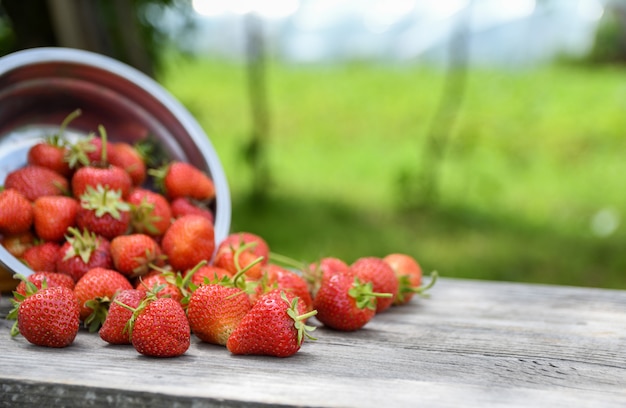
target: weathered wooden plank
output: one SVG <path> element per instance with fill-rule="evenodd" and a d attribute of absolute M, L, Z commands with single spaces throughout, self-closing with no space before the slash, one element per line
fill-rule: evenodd
<path fill-rule="evenodd" d="M 335 332 L 321 327 L 315 332 L 319 341 L 306 343 L 295 356 L 285 359 L 251 356 L 232 356 L 224 348 L 193 341 L 190 349 L 183 357 L 161 360 L 140 356 L 130 347 L 106 345 L 97 335 L 81 332 L 72 347 L 56 350 L 34 347 L 20 337 L 11 340 L 9 333 L 10 322 L 0 322 L 0 401 L 1 405 L 76 406 L 204 406 L 215 407 L 280 405 L 329 407 L 428 406 L 525 406 L 576 407 L 593 406 L 626 407 L 626 291 L 519 284 L 450 279 L 441 279 L 429 299 L 418 299 L 379 315 L 362 330 L 352 333 Z M 0 313 L 6 313 L 7 300 L 0 301 Z"/>

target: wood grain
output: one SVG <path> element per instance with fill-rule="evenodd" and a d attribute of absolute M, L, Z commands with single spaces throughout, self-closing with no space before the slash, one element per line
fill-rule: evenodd
<path fill-rule="evenodd" d="M 31 345 L 22 337 L 10 338 L 11 322 L 0 320 L 0 406 L 189 407 L 226 407 L 299 406 L 322 407 L 457 407 L 461 406 L 552 407 L 626 407 L 626 291 L 451 279 L 442 278 L 433 289 L 431 299 L 414 299 L 410 304 L 384 312 L 358 332 L 342 333 L 319 327 L 315 333 L 319 340 L 306 343 L 297 355 L 284 359 L 253 356 L 232 356 L 225 348 L 201 343 L 195 339 L 185 356 L 166 360 L 142 357 L 131 346 L 110 346 L 96 335 L 81 331 L 74 344 L 66 349 L 48 349 Z M 6 316 L 8 301 L 5 296 L 0 302 L 0 312 Z"/>

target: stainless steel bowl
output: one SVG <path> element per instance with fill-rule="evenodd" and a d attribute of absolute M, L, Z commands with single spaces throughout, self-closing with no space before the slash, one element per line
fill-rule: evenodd
<path fill-rule="evenodd" d="M 69 135 L 78 136 L 97 131 L 98 125 L 103 125 L 112 141 L 124 140 L 133 143 L 148 136 L 158 144 L 167 158 L 186 161 L 206 171 L 213 179 L 216 189 L 216 199 L 214 205 L 216 242 L 223 240 L 229 234 L 231 215 L 230 192 L 224 172 L 217 154 L 206 134 L 194 118 L 173 96 L 154 80 L 137 70 L 112 58 L 82 50 L 63 48 L 36 48 L 17 52 L 0 58 L 0 184 L 4 184 L 7 173 L 26 164 L 28 149 L 52 131 L 57 130 L 64 117 L 79 107 L 83 113 L 69 125 Z M 3 273 L 9 277 L 16 272 L 27 276 L 33 273 L 0 245 L 0 282 Z"/>

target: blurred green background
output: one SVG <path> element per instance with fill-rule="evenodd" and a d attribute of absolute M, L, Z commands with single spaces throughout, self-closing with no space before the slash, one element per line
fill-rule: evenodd
<path fill-rule="evenodd" d="M 253 231 L 266 239 L 274 252 L 310 262 L 323 256 L 337 256 L 349 262 L 363 256 L 382 256 L 396 251 L 413 255 L 427 272 L 437 270 L 442 276 L 626 289 L 626 245 L 624 176 L 626 172 L 626 70 L 626 24 L 621 9 L 606 6 L 588 52 L 578 56 L 558 55 L 545 62 L 515 68 L 472 64 L 465 56 L 467 45 L 452 34 L 448 64 L 396 63 L 359 58 L 320 63 L 292 63 L 273 54 L 270 41 L 253 29 L 263 20 L 242 20 L 242 32 L 250 45 L 239 57 L 193 52 L 177 39 L 197 32 L 188 1 L 130 1 L 86 2 L 100 26 L 85 17 L 80 25 L 101 27 L 93 36 L 108 41 L 74 44 L 62 41 L 51 10 L 41 10 L 41 18 L 48 16 L 51 36 L 25 42 L 18 34 L 23 23 L 10 8 L 19 2 L 2 1 L 2 53 L 38 45 L 61 45 L 92 49 L 118 58 L 150 74 L 183 103 L 206 130 L 222 161 L 232 191 L 232 231 Z M 168 10 L 184 17 L 176 33 L 159 25 L 159 17 Z M 115 15 L 131 12 L 135 30 L 120 37 Z M 65 1 L 83 14 L 87 16 L 84 3 Z"/>

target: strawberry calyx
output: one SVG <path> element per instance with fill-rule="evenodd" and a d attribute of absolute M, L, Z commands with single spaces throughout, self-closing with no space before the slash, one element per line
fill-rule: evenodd
<path fill-rule="evenodd" d="M 373 284 L 370 282 L 363 282 L 356 276 L 347 294 L 354 299 L 357 307 L 361 309 L 369 308 L 368 309 L 376 310 L 377 298 L 388 298 L 392 297 L 392 293 L 379 293 L 373 291 Z"/>
<path fill-rule="evenodd" d="M 63 258 L 63 262 L 75 256 L 79 256 L 83 263 L 88 264 L 91 256 L 98 247 L 98 239 L 96 234 L 86 229 L 84 229 L 82 233 L 77 229 L 71 226 L 68 230 L 70 235 L 66 235 L 66 241 L 70 243 L 70 246 Z"/>
<path fill-rule="evenodd" d="M 154 184 L 157 190 L 162 193 L 166 193 L 165 180 L 169 170 L 171 163 L 165 163 L 158 167 L 148 169 L 146 172 L 154 178 Z"/>
<path fill-rule="evenodd" d="M 149 201 L 144 197 L 139 204 L 136 205 L 130 204 L 131 214 L 131 224 L 134 230 L 144 230 L 153 235 L 157 235 L 159 231 L 155 224 L 161 221 L 162 217 L 154 214 L 155 205 Z"/>
<path fill-rule="evenodd" d="M 311 326 L 306 324 L 307 319 L 317 314 L 317 310 L 313 310 L 304 314 L 298 314 L 298 303 L 300 299 L 299 297 L 295 297 L 290 301 L 284 291 L 281 291 L 280 297 L 289 305 L 286 311 L 288 315 L 294 322 L 294 326 L 297 331 L 297 343 L 299 347 L 301 345 L 305 337 L 311 340 L 316 340 L 318 339 L 309 334 L 317 328 L 315 326 Z"/>
<path fill-rule="evenodd" d="M 397 297 L 400 301 L 404 300 L 405 296 L 411 293 L 419 295 L 426 298 L 430 296 L 430 294 L 426 292 L 431 289 L 435 284 L 437 280 L 438 276 L 438 271 L 432 271 L 430 275 L 430 280 L 428 284 L 417 287 L 411 285 L 409 276 L 402 276 L 398 279 L 399 283 L 399 288 Z"/>
<path fill-rule="evenodd" d="M 99 329 L 105 321 L 108 314 L 108 309 L 112 299 L 106 296 L 104 297 L 98 297 L 94 299 L 91 299 L 85 302 L 85 306 L 92 309 L 92 311 L 86 319 L 85 318 L 84 324 L 90 333 L 93 333 L 99 330 Z"/>
<path fill-rule="evenodd" d="M 70 145 L 64 159 L 68 164 L 71 169 L 76 169 L 81 166 L 86 166 L 90 165 L 90 161 L 88 155 L 96 150 L 96 146 L 91 143 L 95 137 L 95 133 L 89 133 L 85 138 L 81 139 Z"/>
<path fill-rule="evenodd" d="M 122 200 L 122 190 L 113 190 L 105 186 L 98 184 L 95 189 L 92 186 L 88 185 L 85 192 L 80 196 L 81 206 L 85 209 L 95 211 L 95 216 L 99 218 L 107 214 L 117 220 L 121 220 L 121 212 L 126 212 L 131 210 L 130 204 Z"/>

